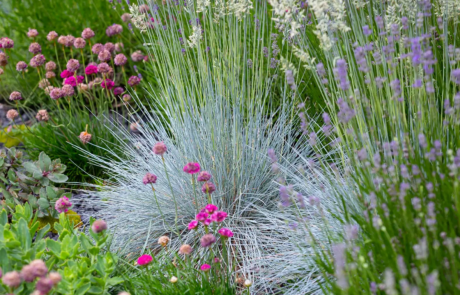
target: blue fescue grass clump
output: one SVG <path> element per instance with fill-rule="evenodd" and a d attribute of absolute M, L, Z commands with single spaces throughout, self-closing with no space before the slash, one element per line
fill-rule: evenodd
<path fill-rule="evenodd" d="M 460 101 L 457 48 L 458 44 L 459 5 L 455 2 L 409 1 L 387 3 L 375 2 L 309 1 L 308 8 L 299 6 L 289 7 L 298 13 L 289 19 L 277 9 L 278 17 L 287 24 L 291 33 L 297 22 L 306 21 L 302 16 L 312 13 L 312 30 L 320 44 L 321 54 L 316 53 L 307 34 L 293 34 L 298 51 L 308 57 L 301 61 L 311 68 L 312 78 L 323 87 L 323 95 L 328 107 L 323 117 L 323 127 L 311 128 L 305 115 L 301 115 L 303 129 L 314 146 L 319 136 L 326 136 L 331 145 L 339 151 L 334 164 L 319 158 L 321 165 L 348 179 L 359 205 L 358 210 L 343 198 L 341 205 L 345 217 L 335 216 L 343 226 L 342 239 L 331 234 L 331 245 L 315 243 L 316 264 L 322 275 L 322 290 L 328 293 L 345 294 L 456 294 L 458 290 L 460 204 L 458 167 L 460 163 L 459 126 Z M 298 205 L 295 201 L 295 189 L 280 195 L 289 207 Z M 317 236 L 307 218 L 302 224 L 313 241 Z M 318 143 L 315 148 L 319 157 L 324 148 Z M 325 218 L 321 229 L 327 232 L 329 224 Z M 306 212 L 298 209 L 296 216 L 302 219 Z M 285 3 L 274 3 L 280 9 Z"/>

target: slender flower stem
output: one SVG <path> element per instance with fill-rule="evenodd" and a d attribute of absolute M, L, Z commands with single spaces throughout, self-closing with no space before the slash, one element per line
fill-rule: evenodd
<path fill-rule="evenodd" d="M 177 229 L 178 212 L 178 208 L 177 203 L 173 189 L 170 181 L 169 174 L 167 170 L 166 163 L 165 165 L 165 160 L 163 156 L 161 156 L 163 164 L 164 170 L 165 168 L 166 177 L 168 181 L 169 186 L 172 194 L 175 206 L 175 226 Z"/>

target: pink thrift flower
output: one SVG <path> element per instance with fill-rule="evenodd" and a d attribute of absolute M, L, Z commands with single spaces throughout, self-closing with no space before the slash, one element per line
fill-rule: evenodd
<path fill-rule="evenodd" d="M 98 55 L 98 59 L 103 62 L 105 62 L 110 61 L 111 57 L 111 53 L 107 50 L 105 50 L 105 49 L 101 51 Z"/>
<path fill-rule="evenodd" d="M 71 35 L 67 35 L 65 41 L 65 46 L 68 47 L 72 47 L 74 45 L 75 37 Z"/>
<path fill-rule="evenodd" d="M 109 79 L 107 79 L 101 83 L 101 87 L 104 88 L 106 88 L 110 90 L 114 87 L 115 83 L 111 80 Z"/>
<path fill-rule="evenodd" d="M 201 212 L 196 215 L 196 220 L 203 222 L 204 221 L 207 219 L 209 214 L 206 212 Z"/>
<path fill-rule="evenodd" d="M 195 163 L 191 162 L 184 166 L 183 171 L 189 174 L 194 174 L 199 172 L 200 171 L 200 167 L 199 163 Z"/>
<path fill-rule="evenodd" d="M 26 67 L 27 69 L 27 64 L 23 61 L 19 61 L 16 65 L 16 70 L 21 72 L 25 71 Z"/>
<path fill-rule="evenodd" d="M 226 228 L 221 228 L 218 232 L 222 237 L 226 238 L 233 237 L 234 234 L 233 233 L 230 229 Z"/>
<path fill-rule="evenodd" d="M 63 70 L 65 71 L 61 72 L 60 77 L 64 79 L 71 77 L 75 76 L 74 75 L 74 73 L 68 70 Z"/>
<path fill-rule="evenodd" d="M 56 68 L 56 63 L 52 61 L 50 61 L 46 63 L 45 66 L 46 71 L 54 71 Z"/>
<path fill-rule="evenodd" d="M 49 41 L 53 41 L 58 38 L 58 34 L 54 31 L 51 31 L 47 36 L 47 40 Z"/>
<path fill-rule="evenodd" d="M 208 226 L 214 221 L 212 219 L 208 218 L 207 219 L 203 221 L 203 224 L 207 226 Z"/>
<path fill-rule="evenodd" d="M 14 121 L 19 115 L 19 114 L 15 109 L 11 109 L 7 112 L 6 116 L 8 120 L 9 119 L 10 121 Z"/>
<path fill-rule="evenodd" d="M 117 96 L 118 95 L 122 94 L 124 91 L 125 90 L 121 87 L 116 87 L 115 89 L 114 87 L 113 94 Z"/>
<path fill-rule="evenodd" d="M 197 220 L 193 220 L 188 224 L 188 228 L 189 230 L 193 229 L 196 229 L 198 225 L 199 224 Z"/>
<path fill-rule="evenodd" d="M 74 90 L 73 86 L 69 85 L 64 85 L 62 88 L 63 96 L 68 97 L 70 97 L 74 95 L 75 94 L 75 90 Z"/>
<path fill-rule="evenodd" d="M 140 256 L 137 261 L 137 264 L 142 266 L 150 264 L 153 260 L 152 256 L 148 255 L 149 254 L 145 254 L 141 256 Z"/>
<path fill-rule="evenodd" d="M 209 204 L 205 206 L 206 213 L 207 211 L 210 214 L 212 214 L 218 210 L 218 207 L 216 205 L 212 204 Z"/>
<path fill-rule="evenodd" d="M 28 37 L 30 38 L 34 38 L 38 36 L 38 31 L 35 29 L 29 29 L 28 33 L 27 34 Z"/>
<path fill-rule="evenodd" d="M 67 69 L 68 71 L 73 72 L 77 71 L 79 69 L 80 65 L 78 61 L 79 60 L 74 59 L 70 59 L 67 63 Z"/>
<path fill-rule="evenodd" d="M 115 44 L 115 52 L 121 52 L 123 50 L 124 46 L 124 44 L 120 42 L 119 42 Z"/>
<path fill-rule="evenodd" d="M 6 49 L 10 49 L 14 47 L 14 41 L 8 38 L 4 37 L 3 39 L 2 37 L 0 44 L 1 42 L 2 47 Z"/>
<path fill-rule="evenodd" d="M 83 144 L 87 144 L 92 138 L 92 134 L 91 134 L 86 131 L 82 131 L 84 132 L 81 132 L 79 136 L 80 140 Z"/>
<path fill-rule="evenodd" d="M 33 42 L 35 43 L 31 43 L 29 47 L 29 52 L 31 52 L 33 54 L 37 54 L 41 52 L 42 51 L 41 47 L 39 43 Z"/>
<path fill-rule="evenodd" d="M 157 176 L 151 173 L 146 173 L 142 180 L 144 185 L 151 184 L 152 184 L 156 183 L 157 179 Z"/>
<path fill-rule="evenodd" d="M 65 45 L 67 42 L 67 37 L 65 36 L 59 36 L 57 42 L 62 45 Z"/>
<path fill-rule="evenodd" d="M 118 66 L 122 66 L 126 64 L 127 62 L 127 57 L 123 54 L 119 53 L 121 54 L 117 54 L 114 59 L 114 63 Z"/>
<path fill-rule="evenodd" d="M 10 94 L 9 99 L 12 101 L 21 100 L 22 98 L 22 97 L 21 93 L 17 91 L 14 91 Z"/>
<path fill-rule="evenodd" d="M 205 182 L 202 187 L 202 192 L 206 194 L 207 193 L 212 194 L 216 189 L 215 185 L 211 182 Z"/>
<path fill-rule="evenodd" d="M 214 259 L 214 263 L 220 263 L 221 261 L 219 258 L 215 257 Z"/>
<path fill-rule="evenodd" d="M 70 77 L 69 77 L 64 80 L 64 85 L 70 85 L 74 87 L 78 86 L 77 85 L 77 83 L 79 84 L 83 82 L 84 81 L 84 77 L 82 76 L 77 76 L 77 81 L 76 81 L 74 76 Z"/>
<path fill-rule="evenodd" d="M 115 45 L 112 43 L 111 42 L 107 42 L 104 46 L 104 49 L 112 53 L 115 51 Z"/>
<path fill-rule="evenodd" d="M 97 43 L 93 45 L 92 48 L 92 53 L 97 54 L 98 54 L 104 50 L 104 46 L 102 44 L 98 43 Z"/>
<path fill-rule="evenodd" d="M 50 71 L 48 71 L 49 72 L 46 72 L 45 76 L 48 80 L 49 79 L 55 78 L 56 74 L 54 72 Z"/>
<path fill-rule="evenodd" d="M 132 88 L 133 87 L 139 84 L 140 82 L 140 78 L 137 76 L 131 76 L 128 80 L 128 86 L 129 84 Z"/>
<path fill-rule="evenodd" d="M 212 220 L 216 222 L 223 222 L 227 217 L 228 216 L 226 212 L 220 211 L 213 213 L 211 217 Z"/>
<path fill-rule="evenodd" d="M 124 13 L 121 17 L 122 21 L 126 23 L 128 23 L 131 19 L 131 14 L 127 13 Z"/>
<path fill-rule="evenodd" d="M 55 204 L 55 209 L 60 213 L 65 212 L 69 211 L 68 210 L 72 205 L 72 204 L 67 197 L 61 197 L 61 198 L 57 200 Z"/>
<path fill-rule="evenodd" d="M 200 267 L 200 271 L 201 270 L 206 272 L 210 270 L 211 266 L 208 264 L 204 264 Z"/>
<path fill-rule="evenodd" d="M 96 74 L 98 71 L 98 70 L 97 66 L 93 65 L 88 65 L 85 69 L 85 74 L 88 75 Z"/>
<path fill-rule="evenodd" d="M 76 38 L 74 42 L 74 47 L 80 49 L 81 49 L 85 48 L 86 44 L 86 43 L 85 39 L 78 37 L 80 38 Z"/>
<path fill-rule="evenodd" d="M 111 68 L 107 63 L 103 62 L 101 63 L 97 66 L 97 68 L 98 72 L 104 74 L 110 73 L 111 69 Z"/>
<path fill-rule="evenodd" d="M 198 176 L 197 179 L 197 180 L 201 182 L 205 182 L 211 179 L 211 177 L 212 177 L 210 173 L 206 171 L 201 171 Z"/>
<path fill-rule="evenodd" d="M 82 38 L 86 39 L 90 39 L 95 36 L 94 30 L 93 32 L 90 28 L 85 28 L 82 33 L 82 35 L 81 33 Z"/>
<path fill-rule="evenodd" d="M 200 240 L 201 246 L 204 247 L 209 247 L 216 242 L 216 237 L 212 234 L 205 234 Z"/>
<path fill-rule="evenodd" d="M 144 58 L 144 56 L 141 51 L 138 50 L 133 53 L 132 53 L 131 57 L 134 62 L 138 62 L 143 60 Z"/>
<path fill-rule="evenodd" d="M 59 88 L 53 88 L 50 92 L 50 97 L 55 100 L 59 99 L 60 98 L 64 96 L 63 91 Z"/>
<path fill-rule="evenodd" d="M 30 60 L 30 66 L 35 68 L 36 67 L 42 66 L 46 61 L 46 58 L 41 54 L 39 54 L 35 56 Z"/>
<path fill-rule="evenodd" d="M 158 142 L 154 145 L 153 150 L 154 154 L 158 155 L 163 156 L 163 155 L 167 150 L 167 146 L 163 143 L 165 142 Z"/>
<path fill-rule="evenodd" d="M 97 234 L 102 232 L 107 229 L 107 223 L 103 220 L 97 220 L 92 224 L 91 228 L 93 232 Z"/>

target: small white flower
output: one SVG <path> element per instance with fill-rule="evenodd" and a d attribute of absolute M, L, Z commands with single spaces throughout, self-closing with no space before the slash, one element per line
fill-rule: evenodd
<path fill-rule="evenodd" d="M 172 276 L 170 280 L 171 283 L 175 284 L 178 280 L 178 278 L 174 276 Z"/>

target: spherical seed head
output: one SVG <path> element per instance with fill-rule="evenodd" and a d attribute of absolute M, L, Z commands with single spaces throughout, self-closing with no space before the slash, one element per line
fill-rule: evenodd
<path fill-rule="evenodd" d="M 66 45 L 67 43 L 67 36 L 59 36 L 57 42 L 62 45 Z"/>
<path fill-rule="evenodd" d="M 93 45 L 91 51 L 92 49 L 93 54 L 98 54 L 104 50 L 104 46 L 101 44 L 99 43 L 97 43 Z"/>
<path fill-rule="evenodd" d="M 201 171 L 198 176 L 197 179 L 197 180 L 201 182 L 205 182 L 211 179 L 212 175 L 209 172 L 205 171 Z"/>
<path fill-rule="evenodd" d="M 2 47 L 6 49 L 10 49 L 14 47 L 14 41 L 8 38 L 5 37 L 1 39 L 1 43 Z"/>
<path fill-rule="evenodd" d="M 127 57 L 123 54 L 120 53 L 115 56 L 114 63 L 118 66 L 122 66 L 126 64 L 127 62 Z"/>
<path fill-rule="evenodd" d="M 128 23 L 131 19 L 131 15 L 128 13 L 124 13 L 121 17 L 121 18 L 123 22 Z"/>
<path fill-rule="evenodd" d="M 79 137 L 81 141 L 83 144 L 87 144 L 91 140 L 92 136 L 91 134 L 85 131 L 84 131 L 80 133 Z"/>
<path fill-rule="evenodd" d="M 162 142 L 158 142 L 154 145 L 153 150 L 154 154 L 162 156 L 167 152 L 167 147 L 164 142 L 160 141 Z"/>
<path fill-rule="evenodd" d="M 143 184 L 145 185 L 149 184 L 153 184 L 156 183 L 157 179 L 157 176 L 151 173 L 146 173 L 142 180 Z"/>
<path fill-rule="evenodd" d="M 139 84 L 140 82 L 140 78 L 137 76 L 131 76 L 128 80 L 128 85 L 132 87 L 133 87 Z"/>
<path fill-rule="evenodd" d="M 48 41 L 53 41 L 57 39 L 58 38 L 58 34 L 54 31 L 52 31 L 48 33 L 47 38 Z"/>
<path fill-rule="evenodd" d="M 115 51 L 115 45 L 113 43 L 109 42 L 108 41 L 105 45 L 104 43 L 104 49 L 112 53 Z"/>
<path fill-rule="evenodd" d="M 38 36 L 38 31 L 35 29 L 30 29 L 29 27 L 29 30 L 27 34 L 28 37 L 30 38 L 34 38 Z"/>
<path fill-rule="evenodd" d="M 191 254 L 193 250 L 191 246 L 187 244 L 185 244 L 181 246 L 179 250 L 179 254 L 187 255 Z"/>
<path fill-rule="evenodd" d="M 45 70 L 48 71 L 54 71 L 56 68 L 56 63 L 52 61 L 50 61 L 46 63 L 45 66 Z"/>
<path fill-rule="evenodd" d="M 54 285 L 54 282 L 49 278 L 40 278 L 37 283 L 35 287 L 37 291 L 41 292 L 43 294 L 47 294 L 50 292 Z"/>
<path fill-rule="evenodd" d="M 67 35 L 65 40 L 66 40 L 65 46 L 68 47 L 72 47 L 74 45 L 75 37 L 71 35 Z"/>
<path fill-rule="evenodd" d="M 69 85 L 64 85 L 62 88 L 63 96 L 68 97 L 70 97 L 74 95 L 75 94 L 75 90 L 74 90 L 73 86 Z"/>
<path fill-rule="evenodd" d="M 20 274 L 16 271 L 12 271 L 7 273 L 2 277 L 2 280 L 3 284 L 9 287 L 13 288 L 18 287 L 21 283 L 21 278 Z"/>
<path fill-rule="evenodd" d="M 74 43 L 74 47 L 80 49 L 81 49 L 85 48 L 86 44 L 86 43 L 85 39 L 79 37 L 75 39 Z"/>
<path fill-rule="evenodd" d="M 62 276 L 59 273 L 55 272 L 50 272 L 49 276 L 47 277 L 52 280 L 54 285 L 56 285 L 62 280 Z"/>
<path fill-rule="evenodd" d="M 64 93 L 63 92 L 60 88 L 54 88 L 50 90 L 50 97 L 55 100 L 59 99 L 59 98 L 63 97 Z"/>
<path fill-rule="evenodd" d="M 201 246 L 204 247 L 209 247 L 216 242 L 216 237 L 212 234 L 205 234 L 200 240 Z"/>
<path fill-rule="evenodd" d="M 19 61 L 16 65 L 16 70 L 21 72 L 25 71 L 25 70 L 27 67 L 27 63 L 26 63 L 23 61 Z"/>
<path fill-rule="evenodd" d="M 249 288 L 250 287 L 252 286 L 252 282 L 249 280 L 245 280 L 244 285 L 244 286 Z"/>
<path fill-rule="evenodd" d="M 21 100 L 22 98 L 22 97 L 21 93 L 17 91 L 14 91 L 10 94 L 9 99 L 12 101 Z"/>
<path fill-rule="evenodd" d="M 103 74 L 106 74 L 110 72 L 110 67 L 107 63 L 104 62 L 100 63 L 97 67 L 97 71 Z"/>
<path fill-rule="evenodd" d="M 64 212 L 64 213 L 68 211 L 68 209 L 73 205 L 67 197 L 62 197 L 56 201 L 55 205 L 55 209 L 60 213 Z"/>
<path fill-rule="evenodd" d="M 98 234 L 106 230 L 107 228 L 107 223 L 103 220 L 97 220 L 92 224 L 92 228 L 91 226 L 93 232 Z"/>
<path fill-rule="evenodd" d="M 29 47 L 29 52 L 33 53 L 31 54 L 36 54 L 41 52 L 42 50 L 40 44 L 39 44 L 35 42 L 33 43 L 31 43 Z"/>
<path fill-rule="evenodd" d="M 36 119 L 39 121 L 42 121 L 47 122 L 49 119 L 49 115 L 47 111 L 48 110 L 39 110 L 36 115 Z"/>
<path fill-rule="evenodd" d="M 166 247 L 170 240 L 170 238 L 166 236 L 161 236 L 158 240 L 158 245 L 159 243 L 162 247 Z"/>
<path fill-rule="evenodd" d="M 8 57 L 5 53 L 1 52 L 0 53 L 0 66 L 5 67 L 8 63 Z"/>
<path fill-rule="evenodd" d="M 34 273 L 34 267 L 31 265 L 27 265 L 22 268 L 20 275 L 22 279 L 23 280 L 27 282 L 31 282 L 35 280 L 36 277 Z"/>
<path fill-rule="evenodd" d="M 103 62 L 105 62 L 110 61 L 111 57 L 111 53 L 107 50 L 105 50 L 105 49 L 101 51 L 98 55 L 98 59 Z"/>
<path fill-rule="evenodd" d="M 74 72 L 78 70 L 80 66 L 79 61 L 75 59 L 70 59 L 67 63 L 67 70 L 71 72 Z"/>
<path fill-rule="evenodd" d="M 82 33 L 82 35 L 81 33 L 82 38 L 86 39 L 90 39 L 95 36 L 94 30 L 93 32 L 90 28 L 85 28 Z"/>
<path fill-rule="evenodd" d="M 143 60 L 144 58 L 144 56 L 140 50 L 138 50 L 131 54 L 131 57 L 134 62 L 139 62 Z"/>
<path fill-rule="evenodd" d="M 38 54 L 32 58 L 30 62 L 30 66 L 34 67 L 38 67 L 43 65 L 46 61 L 46 59 L 42 54 Z"/>
<path fill-rule="evenodd" d="M 39 259 L 35 259 L 37 260 L 33 260 L 29 265 L 33 266 L 34 270 L 34 275 L 37 277 L 45 277 L 48 271 L 48 269 L 46 265 L 43 260 Z"/>
<path fill-rule="evenodd" d="M 56 74 L 54 72 L 50 71 L 47 71 L 45 75 L 47 79 L 50 79 L 55 78 Z"/>
<path fill-rule="evenodd" d="M 46 79 L 42 79 L 41 82 L 40 80 L 38 84 L 39 88 L 43 89 L 51 85 L 49 81 L 45 78 Z"/>

